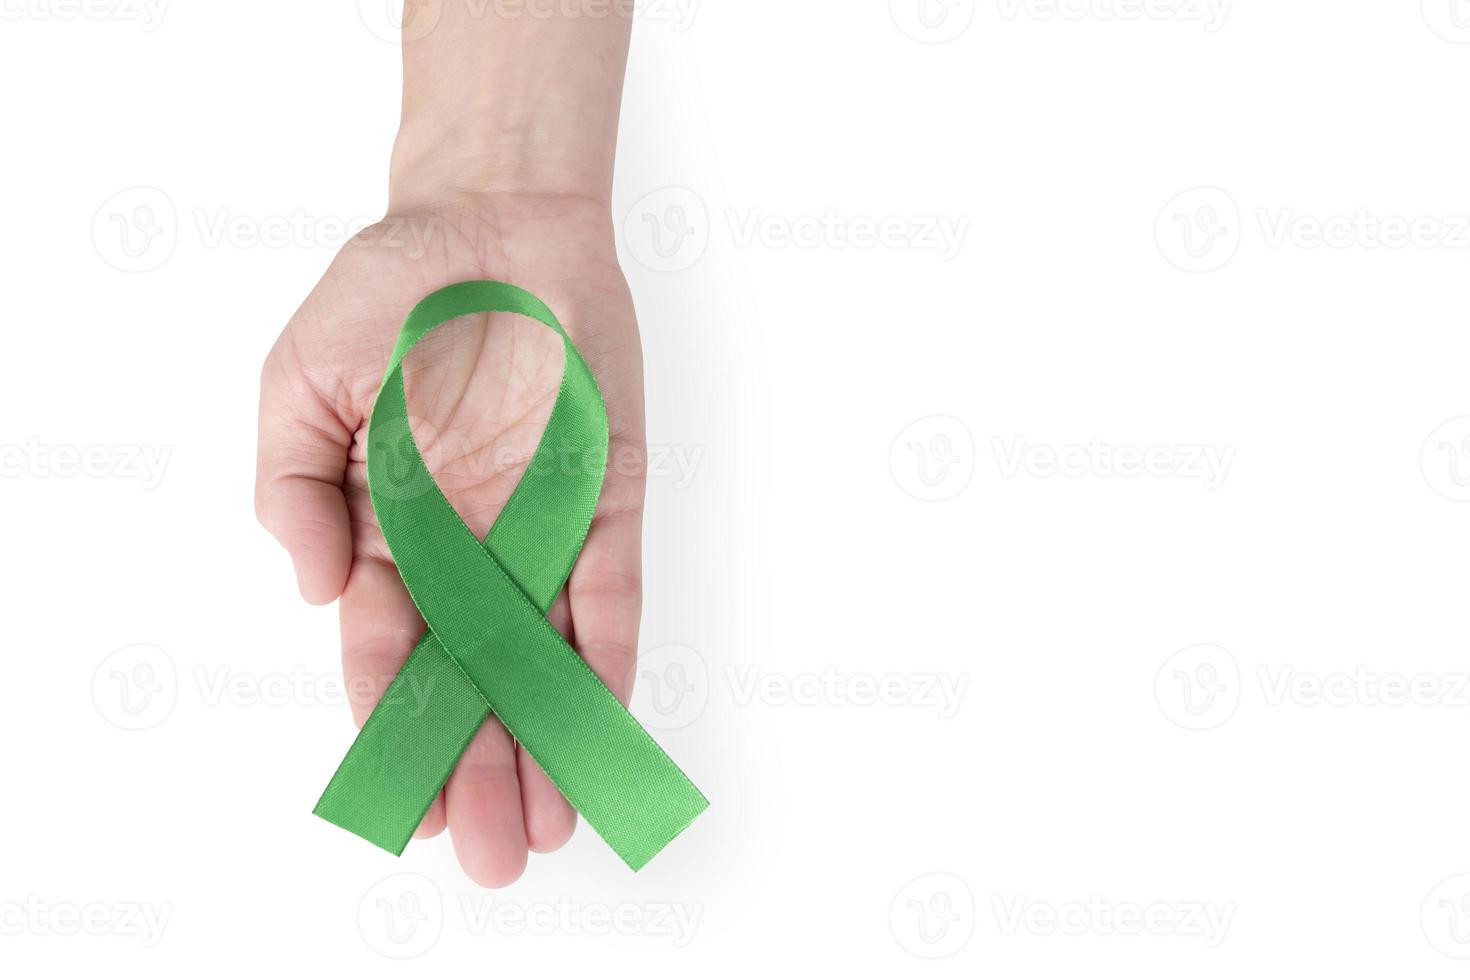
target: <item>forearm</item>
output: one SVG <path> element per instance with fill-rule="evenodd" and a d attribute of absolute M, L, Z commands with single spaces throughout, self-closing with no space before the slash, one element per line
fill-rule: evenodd
<path fill-rule="evenodd" d="M 610 199 L 619 109 L 631 22 L 631 4 L 615 0 L 444 0 L 418 12 L 419 18 L 439 13 L 432 30 L 424 31 L 424 21 L 405 18 L 403 116 L 393 154 L 390 183 L 390 210 L 398 213 L 482 195 L 540 195 L 587 198 L 606 206 Z"/>

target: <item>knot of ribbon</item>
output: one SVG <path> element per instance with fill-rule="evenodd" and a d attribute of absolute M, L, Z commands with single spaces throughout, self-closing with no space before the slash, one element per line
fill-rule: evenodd
<path fill-rule="evenodd" d="M 479 727 L 492 712 L 594 829 L 635 872 L 707 808 L 706 799 L 546 619 L 546 613 L 561 590 L 586 537 L 605 476 L 608 442 L 607 416 L 593 375 L 551 310 L 531 293 L 504 282 L 477 281 L 454 284 L 425 297 L 408 315 L 393 350 L 369 421 L 367 463 L 371 504 L 404 584 L 428 627 L 355 740 L 314 809 L 315 814 L 395 854 L 401 853 Z M 563 339 L 564 367 L 558 393 L 534 458 L 483 541 L 471 532 L 440 490 L 414 441 L 408 419 L 402 360 L 433 329 L 460 316 L 494 312 L 518 313 L 554 329 Z M 574 466 L 537 466 L 536 459 L 578 460 Z"/>

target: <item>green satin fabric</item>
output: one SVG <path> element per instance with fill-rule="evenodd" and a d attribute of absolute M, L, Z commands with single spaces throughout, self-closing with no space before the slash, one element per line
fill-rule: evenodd
<path fill-rule="evenodd" d="M 607 417 L 594 377 L 549 308 L 533 295 L 507 283 L 480 281 L 455 284 L 427 296 L 408 316 L 389 361 L 369 425 L 368 476 L 372 504 L 401 578 L 429 627 L 354 742 L 313 812 L 397 855 L 402 851 L 481 723 L 492 712 L 524 747 L 577 810 L 631 868 L 638 870 L 706 808 L 708 802 L 545 618 L 581 549 L 600 493 L 607 460 Z M 534 458 L 483 543 L 475 537 L 439 490 L 410 433 L 401 363 L 416 343 L 436 327 L 462 315 L 506 311 L 540 321 L 563 337 L 565 360 L 560 390 Z"/>

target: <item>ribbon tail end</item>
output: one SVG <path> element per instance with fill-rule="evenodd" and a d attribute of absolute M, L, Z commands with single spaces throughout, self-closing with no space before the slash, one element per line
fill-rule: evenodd
<path fill-rule="evenodd" d="M 343 814 L 334 812 L 330 806 L 324 806 L 325 800 L 318 803 L 312 812 L 316 816 L 338 827 L 347 831 L 396 857 L 401 857 L 413 835 L 404 838 L 401 833 L 389 832 L 383 828 L 374 828 L 364 821 L 361 814 Z"/>
<path fill-rule="evenodd" d="M 695 789 L 696 800 L 691 800 L 690 805 L 680 821 L 669 824 L 666 831 L 651 839 L 640 841 L 638 845 L 624 845 L 615 849 L 621 859 L 635 873 L 641 870 L 669 844 L 687 830 L 700 815 L 709 807 L 709 800 Z"/>

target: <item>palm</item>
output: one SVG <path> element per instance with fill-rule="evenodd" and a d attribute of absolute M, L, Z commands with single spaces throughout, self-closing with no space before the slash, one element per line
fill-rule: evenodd
<path fill-rule="evenodd" d="M 641 359 L 632 304 L 616 262 L 610 230 L 600 209 L 578 201 L 538 200 L 426 213 L 384 223 L 342 251 L 273 350 L 263 378 L 261 471 L 262 517 L 292 549 L 307 598 L 328 602 L 340 591 L 344 670 L 351 690 L 372 690 L 371 698 L 354 698 L 354 713 L 360 725 L 425 628 L 393 568 L 366 491 L 366 424 L 385 363 L 404 315 L 423 295 L 455 281 L 484 278 L 506 280 L 536 293 L 555 312 L 597 376 L 607 405 L 614 458 L 582 556 L 550 617 L 615 693 L 627 700 L 639 613 L 639 539 L 643 489 Z M 426 337 L 407 361 L 408 406 L 415 440 L 449 500 L 477 535 L 484 536 L 517 483 L 550 412 L 563 367 L 560 339 L 543 326 L 506 315 L 467 317 Z M 527 850 L 552 850 L 570 836 L 576 815 L 541 772 L 493 718 L 483 726 L 419 831 L 429 837 L 449 825 L 461 862 L 476 881 L 495 886 L 514 879 L 524 865 Z M 297 492 L 295 514 L 282 518 L 270 504 L 272 485 L 306 480 L 314 505 Z M 335 454 L 302 432 L 330 432 Z M 305 564 L 289 536 L 310 537 Z M 339 523 L 350 526 L 350 541 L 331 532 Z"/>
<path fill-rule="evenodd" d="M 471 529 L 482 538 L 515 487 L 522 466 L 534 450 L 556 394 L 561 368 L 561 344 L 541 326 L 518 322 L 512 317 L 471 316 L 426 338 L 410 358 L 406 371 L 411 423 L 416 444 L 441 488 Z M 343 485 L 354 525 L 354 558 L 390 560 L 367 493 L 366 465 L 367 429 L 358 427 Z M 371 411 L 371 404 L 360 408 L 364 416 Z"/>

